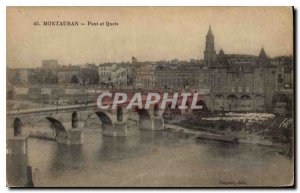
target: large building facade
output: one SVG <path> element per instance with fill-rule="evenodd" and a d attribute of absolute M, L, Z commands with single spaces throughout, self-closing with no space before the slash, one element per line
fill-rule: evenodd
<path fill-rule="evenodd" d="M 219 111 L 252 111 L 257 112 L 269 110 L 272 111 L 272 98 L 276 89 L 276 66 L 272 64 L 263 47 L 258 56 L 235 54 L 227 54 L 221 49 L 218 54 L 215 53 L 214 48 L 214 37 L 210 27 L 206 39 L 206 48 L 204 52 L 204 61 L 209 66 L 210 80 L 210 105 L 212 110 Z"/>
<path fill-rule="evenodd" d="M 141 67 L 134 61 L 137 67 L 134 71 L 135 83 L 136 87 L 147 89 L 178 90 L 207 90 L 206 94 L 207 106 L 213 111 L 228 111 L 251 112 L 265 112 L 274 110 L 274 96 L 280 91 L 286 92 L 293 87 L 293 62 L 285 58 L 270 59 L 262 47 L 258 55 L 230 54 L 225 53 L 223 49 L 216 53 L 212 28 L 210 26 L 206 38 L 204 56 L 204 60 L 196 62 L 194 61 L 187 62 L 183 61 L 158 62 L 150 68 L 145 66 Z"/>
<path fill-rule="evenodd" d="M 156 88 L 155 79 L 156 78 L 155 73 L 156 65 L 154 64 L 148 63 L 150 64 L 144 64 L 137 66 L 134 72 L 135 72 L 134 79 L 135 81 L 133 86 L 135 87 L 133 88 L 151 89 L 152 89 Z"/>
<path fill-rule="evenodd" d="M 207 66 L 202 65 L 204 64 L 199 63 L 177 64 L 178 65 L 174 64 L 170 63 L 172 64 L 161 64 L 156 67 L 156 88 L 163 89 L 176 89 L 174 90 L 183 89 L 190 89 L 188 88 L 197 89 L 209 89 L 209 75 Z"/>

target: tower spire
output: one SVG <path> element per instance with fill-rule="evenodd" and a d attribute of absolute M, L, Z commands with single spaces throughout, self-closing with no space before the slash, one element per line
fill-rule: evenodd
<path fill-rule="evenodd" d="M 207 35 L 213 35 L 211 27 L 211 24 L 209 24 L 209 29 L 207 33 Z"/>
<path fill-rule="evenodd" d="M 211 65 L 214 61 L 215 56 L 216 52 L 214 46 L 214 36 L 212 32 L 211 26 L 209 23 L 209 27 L 206 37 L 206 42 L 204 54 L 204 63 L 207 65 Z"/>
<path fill-rule="evenodd" d="M 261 50 L 257 59 L 257 62 L 260 64 L 268 64 L 269 62 L 268 56 L 267 55 L 263 47 L 263 45 L 261 49 Z"/>
<path fill-rule="evenodd" d="M 259 58 L 264 59 L 268 58 L 265 51 L 263 46 L 262 46 L 259 56 Z"/>

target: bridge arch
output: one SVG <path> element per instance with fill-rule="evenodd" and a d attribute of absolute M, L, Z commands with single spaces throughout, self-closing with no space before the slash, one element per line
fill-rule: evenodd
<path fill-rule="evenodd" d="M 123 120 L 123 108 L 120 106 L 118 106 L 117 109 L 117 120 L 118 122 L 122 122 Z"/>
<path fill-rule="evenodd" d="M 22 128 L 23 124 L 20 118 L 16 117 L 18 118 L 15 118 L 13 124 L 14 132 L 14 136 L 18 136 L 22 135 Z"/>
<path fill-rule="evenodd" d="M 159 115 L 159 107 L 157 103 L 154 105 L 154 110 L 153 108 L 154 112 L 154 117 L 158 117 Z"/>
<path fill-rule="evenodd" d="M 51 128 L 55 130 L 55 138 L 56 138 L 61 135 L 66 135 L 67 133 L 67 132 L 65 128 L 61 122 L 54 118 L 50 117 L 46 117 L 46 118 L 51 124 Z"/>
<path fill-rule="evenodd" d="M 163 118 L 168 119 L 172 118 L 171 107 L 171 105 L 166 105 L 165 109 L 163 111 L 163 115 L 162 113 Z"/>
<path fill-rule="evenodd" d="M 83 121 L 83 128 L 95 128 L 95 126 L 101 124 L 101 128 L 100 126 L 99 128 L 105 129 L 113 126 L 114 125 L 114 121 L 116 121 L 117 120 L 113 118 L 112 115 L 106 112 L 100 111 L 95 111 L 87 113 Z M 96 128 L 98 128 L 97 126 Z"/>
<path fill-rule="evenodd" d="M 99 119 L 101 120 L 103 129 L 109 128 L 109 127 L 113 126 L 113 121 L 111 117 L 104 112 L 100 111 L 96 111 L 98 112 L 95 112 Z"/>
<path fill-rule="evenodd" d="M 72 114 L 72 117 L 71 122 L 72 120 L 71 124 L 72 122 L 72 128 L 78 128 L 78 115 L 76 111 L 75 110 Z"/>
<path fill-rule="evenodd" d="M 175 116 L 179 114 L 181 115 L 182 114 L 182 110 L 180 109 L 179 108 L 180 105 L 178 104 L 176 104 L 174 109 L 172 109 L 172 103 L 167 103 L 165 109 L 163 109 L 162 116 L 167 119 L 171 119 Z"/>
<path fill-rule="evenodd" d="M 136 112 L 138 113 L 140 119 L 150 119 L 151 118 L 150 114 L 147 110 L 143 108 L 143 109 L 136 108 Z"/>
<path fill-rule="evenodd" d="M 172 107 L 172 103 L 167 103 L 165 109 L 163 109 L 163 111 L 162 116 L 166 118 L 169 118 L 177 115 L 181 115 L 182 113 L 182 109 L 179 109 L 179 106 L 182 105 L 178 102 L 177 102 L 174 109 Z M 189 103 L 187 100 L 187 105 L 188 107 Z"/>
<path fill-rule="evenodd" d="M 84 129 L 87 128 L 94 128 L 96 124 L 100 124 L 98 123 L 100 122 L 102 126 L 102 123 L 100 119 L 96 113 L 94 112 L 89 112 L 91 113 L 87 114 L 86 118 L 84 119 L 84 123 L 83 127 Z"/>

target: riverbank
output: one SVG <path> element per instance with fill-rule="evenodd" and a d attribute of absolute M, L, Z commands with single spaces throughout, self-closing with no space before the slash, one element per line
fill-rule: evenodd
<path fill-rule="evenodd" d="M 231 142 L 247 143 L 280 148 L 284 152 L 290 154 L 293 131 L 292 119 L 284 117 L 275 117 L 275 115 L 266 113 L 227 113 L 225 114 L 214 115 L 210 117 L 197 117 L 197 115 L 192 115 L 180 120 L 176 119 L 169 121 L 165 124 L 166 129 L 176 132 L 180 132 L 192 134 L 197 138 L 205 138 L 203 139 Z"/>
<path fill-rule="evenodd" d="M 278 148 L 282 148 L 286 147 L 282 144 L 277 144 L 267 140 L 253 139 L 244 139 L 238 138 L 238 142 L 234 140 L 235 136 L 231 134 L 219 134 L 201 131 L 192 130 L 178 125 L 170 124 L 166 123 L 165 126 L 165 130 L 175 132 L 187 134 L 192 137 L 196 139 L 197 138 L 203 138 L 203 139 L 219 141 L 224 142 L 232 142 L 237 143 L 235 142 L 243 143 L 254 144 L 258 145 L 274 147 Z"/>

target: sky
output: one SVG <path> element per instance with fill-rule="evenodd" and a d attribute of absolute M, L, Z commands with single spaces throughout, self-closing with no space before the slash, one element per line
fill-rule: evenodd
<path fill-rule="evenodd" d="M 292 8 L 288 7 L 7 7 L 7 66 L 14 68 L 25 67 L 37 67 L 41 65 L 43 59 L 57 59 L 62 65 L 77 64 L 131 61 L 131 57 L 135 56 L 139 61 L 152 61 L 177 59 L 181 60 L 202 59 L 205 46 L 205 38 L 209 25 L 211 25 L 215 40 L 215 47 L 217 52 L 222 48 L 225 53 L 247 54 L 258 55 L 263 45 L 268 56 L 291 55 L 293 51 L 293 25 Z M 119 26 L 90 26 L 86 25 L 72 26 L 42 26 L 43 21 L 76 21 L 80 23 L 97 22 L 117 22 Z M 42 25 L 35 26 L 36 21 Z"/>

